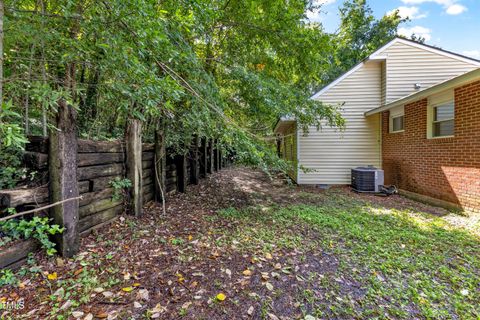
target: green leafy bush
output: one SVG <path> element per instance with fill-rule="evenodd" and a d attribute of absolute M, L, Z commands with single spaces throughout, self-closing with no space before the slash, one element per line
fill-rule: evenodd
<path fill-rule="evenodd" d="M 55 245 L 49 238 L 50 235 L 54 235 L 63 232 L 64 228 L 60 228 L 60 226 L 55 224 L 50 226 L 48 217 L 34 217 L 30 220 L 20 219 L 12 219 L 0 222 L 0 232 L 6 237 L 12 239 L 28 239 L 32 238 L 36 239 L 40 242 L 43 249 L 45 249 L 48 255 L 52 255 L 56 252 Z"/>
<path fill-rule="evenodd" d="M 18 280 L 13 272 L 9 269 L 2 269 L 4 270 L 0 270 L 0 287 L 8 285 L 16 285 L 18 282 Z"/>
<path fill-rule="evenodd" d="M 112 196 L 112 200 L 117 201 L 117 200 L 121 200 L 125 195 L 127 190 L 132 187 L 132 183 L 129 179 L 125 178 L 123 179 L 117 177 L 114 180 L 110 181 L 110 185 L 114 188 L 114 192 Z"/>
<path fill-rule="evenodd" d="M 12 111 L 13 106 L 11 102 L 7 102 L 1 106 L 0 119 L 0 189 L 11 188 L 15 187 L 19 180 L 25 178 L 26 173 L 26 169 L 22 167 L 22 155 L 24 144 L 28 142 L 23 132 L 23 130 L 17 123 L 21 117 L 18 113 Z"/>

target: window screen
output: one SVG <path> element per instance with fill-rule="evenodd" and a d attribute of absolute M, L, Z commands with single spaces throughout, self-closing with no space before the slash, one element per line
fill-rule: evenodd
<path fill-rule="evenodd" d="M 393 117 L 392 120 L 392 132 L 394 132 L 404 130 L 404 117 L 403 115 L 401 116 Z"/>
<path fill-rule="evenodd" d="M 433 136 L 435 137 L 450 136 L 454 135 L 454 105 L 453 101 L 448 103 L 436 106 L 433 109 L 433 127 L 432 125 L 433 132 Z"/>

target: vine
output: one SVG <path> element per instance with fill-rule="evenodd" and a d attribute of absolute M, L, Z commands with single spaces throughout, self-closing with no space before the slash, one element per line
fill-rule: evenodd
<path fill-rule="evenodd" d="M 0 221 L 0 232 L 3 236 L 0 244 L 4 245 L 14 240 L 26 239 L 30 239 L 32 238 L 38 240 L 41 245 L 42 249 L 46 250 L 47 255 L 51 256 L 58 251 L 55 248 L 55 243 L 50 240 L 50 236 L 61 233 L 65 229 L 55 224 L 50 224 L 50 219 L 47 217 L 40 217 L 36 216 L 29 220 L 23 219 L 12 219 L 4 221 Z M 12 214 L 15 214 L 15 210 L 11 209 L 8 211 Z"/>

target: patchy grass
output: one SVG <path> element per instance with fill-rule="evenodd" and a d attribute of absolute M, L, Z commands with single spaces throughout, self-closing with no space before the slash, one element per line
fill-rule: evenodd
<path fill-rule="evenodd" d="M 231 208 L 219 211 L 219 218 L 243 221 L 229 237 L 242 241 L 246 251 L 262 242 L 268 251 L 277 248 L 310 250 L 314 247 L 319 251 L 336 256 L 339 264 L 334 273 L 325 276 L 322 269 L 312 270 L 308 280 L 309 284 L 298 296 L 306 306 L 305 312 L 319 317 L 332 316 L 412 318 L 412 317 L 477 319 L 480 314 L 480 239 L 466 231 L 453 228 L 441 218 L 408 210 L 395 210 L 369 204 L 335 192 L 329 192 L 323 206 L 297 205 L 284 208 L 274 207 L 267 208 L 251 207 L 241 210 Z M 317 232 L 308 239 L 300 230 L 313 229 Z"/>
<path fill-rule="evenodd" d="M 356 319 L 480 319 L 480 235 L 474 225 L 478 220 L 458 216 L 397 196 L 385 198 L 355 194 L 346 189 L 333 189 L 326 191 L 310 188 L 286 186 L 281 180 L 270 180 L 262 173 L 242 168 L 234 168 L 212 175 L 197 186 L 190 186 L 187 193 L 168 196 L 166 216 L 160 216 L 162 205 L 150 204 L 145 208 L 146 214 L 140 218 L 125 216 L 82 239 L 81 252 L 72 259 L 58 259 L 38 253 L 22 271 L 4 275 L 5 283 L 0 289 L 0 302 L 15 303 L 24 299 L 24 308 L 16 310 L 0 310 L 0 319 L 85 319 L 93 318 L 122 319 Z"/>

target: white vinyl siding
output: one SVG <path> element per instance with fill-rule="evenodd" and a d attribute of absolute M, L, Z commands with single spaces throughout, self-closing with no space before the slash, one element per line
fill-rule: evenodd
<path fill-rule="evenodd" d="M 386 61 L 382 61 L 381 64 L 381 105 L 384 105 L 386 102 L 386 98 L 387 92 L 386 87 L 387 89 L 386 80 L 387 82 L 386 65 Z"/>
<path fill-rule="evenodd" d="M 346 130 L 342 132 L 336 129 L 325 126 L 318 132 L 315 127 L 310 128 L 309 134 L 305 136 L 299 131 L 298 153 L 299 165 L 305 167 L 308 171 L 304 173 L 300 167 L 298 174 L 298 184 L 350 184 L 350 169 L 360 166 L 373 165 L 381 168 L 380 143 L 380 116 L 365 117 L 363 113 L 381 104 L 381 62 L 376 62 L 368 62 L 316 99 L 326 104 L 339 105 L 343 104 L 342 109 L 342 114 L 346 121 Z"/>
<path fill-rule="evenodd" d="M 435 53 L 406 43 L 397 42 L 380 53 L 386 57 L 386 74 L 387 78 L 386 95 L 386 101 L 387 103 L 404 97 L 416 91 L 414 87 L 417 83 L 421 85 L 421 90 L 428 88 L 441 82 L 455 77 L 478 68 L 478 66 L 447 56 Z"/>

